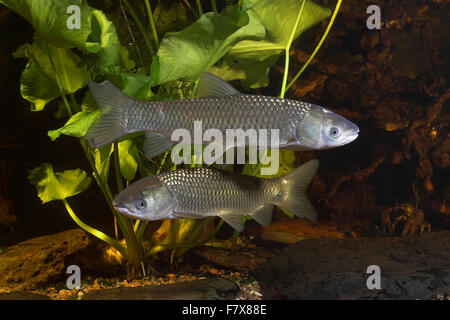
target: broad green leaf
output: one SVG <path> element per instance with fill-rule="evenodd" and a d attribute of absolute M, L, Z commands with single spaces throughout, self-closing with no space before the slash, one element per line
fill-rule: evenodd
<path fill-rule="evenodd" d="M 98 54 L 99 58 L 99 66 L 101 70 L 105 69 L 112 66 L 119 66 L 126 70 L 132 69 L 135 65 L 133 61 L 129 59 L 127 48 L 123 47 L 121 44 L 115 28 L 113 24 L 105 15 L 101 10 L 93 10 L 92 15 L 91 24 L 92 32 L 87 40 L 86 48 L 89 52 Z"/>
<path fill-rule="evenodd" d="M 68 121 L 62 128 L 55 130 L 49 131 L 48 134 L 52 141 L 54 141 L 62 134 L 63 134 L 75 137 L 83 137 L 86 133 L 89 128 L 101 114 L 101 111 L 97 109 L 96 111 L 92 112 L 88 112 L 82 111 L 77 113 L 71 117 Z"/>
<path fill-rule="evenodd" d="M 124 178 L 128 180 L 133 180 L 136 174 L 138 164 L 137 159 L 138 155 L 137 150 L 132 140 L 128 139 L 118 143 L 119 151 L 119 161 L 121 173 Z"/>
<path fill-rule="evenodd" d="M 57 84 L 56 75 L 57 74 L 61 82 L 62 87 L 65 94 L 71 94 L 75 92 L 86 85 L 90 77 L 86 67 L 79 67 L 80 58 L 73 52 L 69 49 L 59 48 L 51 45 L 47 45 L 36 41 L 32 44 L 26 44 L 15 56 L 19 56 L 23 53 L 29 60 L 26 67 L 21 76 L 21 93 L 24 98 L 32 103 L 32 111 L 39 111 L 43 109 L 47 103 L 61 95 L 60 91 Z M 56 71 L 54 70 L 49 57 L 49 53 L 53 60 Z"/>
<path fill-rule="evenodd" d="M 275 64 L 280 55 L 290 46 L 289 40 L 292 32 L 294 33 L 293 40 L 311 27 L 331 15 L 331 10 L 316 4 L 310 0 L 306 0 L 297 28 L 294 29 L 297 17 L 301 9 L 302 1 L 296 0 L 272 1 L 274 0 L 252 0 L 254 5 L 248 14 L 254 13 L 264 26 L 267 32 L 266 38 L 258 41 L 252 40 L 244 40 L 236 44 L 224 58 L 224 63 L 211 71 L 220 76 L 225 76 L 225 80 L 242 79 L 242 83 L 245 87 L 255 88 L 268 85 L 268 73 L 271 66 Z M 277 17 L 283 17 L 278 19 L 273 18 L 275 12 Z M 245 71 L 245 76 L 242 75 L 241 71 Z"/>
<path fill-rule="evenodd" d="M 38 192 L 38 196 L 42 201 L 44 203 L 55 200 L 62 200 L 82 192 L 88 188 L 91 182 L 91 178 L 87 177 L 86 173 L 82 169 L 67 170 L 60 172 L 54 172 L 51 163 L 43 163 L 40 167 L 33 169 L 28 176 L 29 181 L 34 185 L 35 185 Z"/>
<path fill-rule="evenodd" d="M 112 144 L 110 144 L 103 147 L 96 149 L 92 150 L 96 168 L 100 175 L 103 181 L 106 182 L 108 181 L 111 155 L 113 151 Z"/>
<path fill-rule="evenodd" d="M 116 66 L 105 69 L 105 77 L 112 82 L 117 86 L 126 94 L 136 99 L 141 100 L 146 100 L 153 96 L 153 92 L 151 90 L 152 80 L 150 76 L 146 75 L 145 70 L 142 68 L 138 69 L 136 73 L 125 72 L 119 67 Z"/>
<path fill-rule="evenodd" d="M 281 176 L 288 173 L 295 168 L 294 161 L 295 163 L 295 156 L 294 151 L 290 150 L 283 149 L 279 149 L 279 168 L 277 173 L 273 175 L 261 175 L 261 171 L 259 170 L 260 166 L 259 164 L 251 164 L 247 163 L 244 165 L 243 174 L 249 175 L 266 178 L 272 178 Z M 264 167 L 268 167 L 271 165 L 269 164 L 262 166 Z M 270 148 L 268 151 L 270 157 Z"/>
<path fill-rule="evenodd" d="M 0 0 L 0 3 L 4 5 L 24 18 L 30 23 L 36 32 L 38 38 L 52 45 L 62 48 L 85 48 L 87 38 L 91 32 L 90 21 L 90 15 L 93 9 L 88 6 L 82 4 L 82 0 Z M 68 20 L 71 21 L 72 14 L 67 14 L 68 8 L 73 5 L 77 6 L 80 10 L 80 29 L 68 29 Z"/>
<path fill-rule="evenodd" d="M 151 72 L 154 85 L 164 83 L 173 80 L 195 80 L 205 71 L 209 69 L 228 52 L 231 47 L 238 42 L 245 39 L 260 39 L 264 37 L 265 33 L 264 28 L 258 20 L 248 15 L 245 11 L 241 10 L 239 15 L 228 15 L 232 11 L 221 14 L 216 14 L 211 12 L 204 14 L 201 18 L 191 25 L 180 32 L 168 33 L 164 36 L 156 58 L 152 61 L 152 68 Z"/>

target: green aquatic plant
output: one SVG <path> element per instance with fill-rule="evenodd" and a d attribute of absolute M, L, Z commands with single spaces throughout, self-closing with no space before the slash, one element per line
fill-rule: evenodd
<path fill-rule="evenodd" d="M 35 185 L 42 203 L 60 200 L 71 217 L 81 228 L 109 244 L 122 254 L 132 273 L 139 269 L 145 257 L 166 250 L 176 250 L 180 255 L 189 247 L 203 245 L 212 240 L 224 221 L 214 225 L 214 218 L 199 220 L 186 219 L 165 221 L 147 244 L 143 236 L 148 222 L 132 220 L 119 214 L 112 205 L 113 196 L 136 179 L 175 168 L 168 151 L 154 159 L 145 159 L 142 154 L 142 134 L 132 134 L 100 149 L 92 149 L 82 137 L 101 114 L 90 92 L 81 91 L 91 79 L 98 81 L 109 80 L 131 97 L 142 100 L 161 100 L 189 98 L 195 95 L 196 81 L 203 72 L 210 71 L 228 80 L 240 79 L 245 88 L 256 88 L 268 85 L 268 71 L 285 54 L 285 72 L 280 96 L 282 97 L 291 84 L 287 85 L 289 51 L 293 41 L 309 28 L 332 15 L 330 10 L 310 0 L 241 0 L 222 8 L 218 7 L 215 0 L 205 1 L 196 0 L 194 5 L 188 0 L 177 1 L 171 8 L 158 1 L 136 1 L 120 0 L 119 12 L 108 15 L 87 5 L 89 1 L 75 0 L 0 0 L 1 3 L 27 20 L 35 30 L 34 43 L 21 45 L 14 57 L 29 59 L 21 78 L 21 95 L 31 103 L 31 111 L 41 111 L 52 101 L 61 100 L 65 108 L 68 120 L 61 128 L 49 130 L 48 135 L 53 142 L 63 134 L 78 139 L 92 171 L 92 176 L 79 168 L 56 173 L 50 163 L 44 163 L 30 172 L 29 181 Z M 115 238 L 111 237 L 81 221 L 71 207 L 68 199 L 90 187 L 93 180 L 99 186 L 113 215 L 116 227 Z M 280 175 L 292 169 L 295 158 L 292 151 L 281 151 Z M 244 166 L 244 173 L 256 175 L 261 164 Z M 69 18 L 79 19 L 79 28 L 68 28 L 67 22 Z M 71 6 L 79 7 L 79 12 L 66 10 Z M 208 3 L 213 12 L 203 12 Z M 284 19 L 274 19 L 274 12 L 281 15 Z M 342 1 L 338 2 L 332 21 Z M 109 178 L 113 173 L 115 178 L 113 183 Z M 133 45 L 124 46 L 125 40 Z M 313 55 L 318 51 L 323 38 Z"/>

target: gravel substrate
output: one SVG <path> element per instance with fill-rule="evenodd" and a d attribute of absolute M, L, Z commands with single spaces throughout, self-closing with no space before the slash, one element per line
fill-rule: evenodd
<path fill-rule="evenodd" d="M 236 300 L 261 300 L 262 296 L 260 292 L 260 287 L 258 282 L 246 273 L 232 271 L 213 268 L 207 265 L 202 265 L 198 271 L 192 273 L 176 274 L 167 274 L 163 277 L 156 277 L 152 276 L 132 281 L 128 281 L 124 278 L 92 278 L 88 276 L 82 283 L 80 289 L 68 290 L 64 283 L 58 283 L 53 286 L 33 291 L 33 293 L 45 294 L 53 300 L 81 300 L 86 293 L 95 290 L 120 287 L 136 287 L 157 285 L 172 284 L 176 283 L 204 279 L 213 276 L 219 276 L 235 282 L 239 286 L 240 290 L 236 297 Z"/>

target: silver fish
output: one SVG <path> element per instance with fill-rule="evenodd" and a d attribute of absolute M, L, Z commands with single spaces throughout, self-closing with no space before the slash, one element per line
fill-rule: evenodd
<path fill-rule="evenodd" d="M 219 129 L 225 137 L 225 129 L 241 129 L 245 131 L 249 129 L 266 129 L 269 134 L 271 129 L 279 129 L 279 148 L 299 150 L 313 150 L 333 148 L 347 144 L 357 138 L 360 129 L 347 119 L 320 106 L 294 100 L 266 96 L 250 95 L 240 93 L 226 82 L 211 73 L 204 73 L 199 80 L 197 92 L 198 98 L 167 101 L 138 101 L 124 94 L 108 80 L 100 84 L 89 82 L 90 89 L 103 115 L 89 128 L 85 137 L 94 148 L 99 148 L 133 132 L 146 131 L 144 153 L 149 158 L 156 156 L 176 143 L 170 140 L 174 129 L 185 128 L 193 134 L 194 121 L 202 121 L 202 130 Z"/>
<path fill-rule="evenodd" d="M 203 218 L 213 216 L 219 216 L 235 229 L 241 232 L 244 228 L 243 216 L 248 215 L 264 226 L 269 226 L 271 222 L 273 206 L 277 205 L 300 217 L 305 217 L 311 220 L 316 220 L 317 215 L 313 207 L 307 198 L 306 191 L 318 168 L 318 160 L 311 160 L 287 174 L 280 177 L 267 179 L 237 174 L 212 168 L 201 168 L 181 169 L 143 178 L 132 184 L 117 195 L 113 203 L 119 212 L 134 219 L 145 220 L 153 220 L 187 218 Z"/>

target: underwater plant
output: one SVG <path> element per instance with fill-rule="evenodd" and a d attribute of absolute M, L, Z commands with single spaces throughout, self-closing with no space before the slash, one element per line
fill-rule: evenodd
<path fill-rule="evenodd" d="M 102 114 L 96 105 L 91 92 L 84 90 L 89 80 L 101 81 L 109 80 L 131 97 L 141 100 L 165 100 L 195 97 L 196 84 L 201 74 L 209 71 L 227 80 L 240 80 L 244 88 L 251 89 L 267 86 L 269 70 L 284 54 L 285 68 L 280 97 L 284 97 L 287 90 L 306 68 L 325 39 L 343 0 L 338 1 L 326 31 L 307 63 L 288 85 L 289 51 L 293 41 L 305 31 L 331 15 L 331 10 L 308 0 L 249 0 L 229 1 L 220 11 L 215 0 L 205 1 L 196 0 L 195 5 L 186 0 L 174 1 L 169 6 L 160 1 L 141 1 L 119 0 L 115 13 L 106 13 L 89 5 L 90 1 L 74 0 L 0 0 L 1 3 L 27 20 L 35 30 L 34 42 L 22 45 L 15 53 L 13 57 L 29 59 L 21 78 L 21 96 L 30 102 L 32 111 L 41 111 L 51 102 L 57 101 L 63 105 L 68 120 L 63 127 L 47 132 L 52 142 L 62 135 L 77 138 L 92 170 L 92 176 L 79 168 L 55 173 L 51 164 L 45 163 L 31 171 L 29 177 L 43 203 L 60 199 L 71 217 L 78 226 L 115 248 L 124 257 L 130 274 L 134 275 L 147 257 L 165 250 L 176 250 L 176 254 L 182 254 L 190 247 L 204 245 L 213 239 L 223 222 L 208 218 L 200 221 L 192 219 L 165 220 L 146 245 L 143 237 L 148 222 L 131 220 L 117 212 L 113 205 L 113 198 L 135 179 L 175 169 L 167 152 L 153 159 L 146 159 L 142 152 L 143 136 L 138 132 L 98 149 L 92 149 L 84 138 L 88 129 Z M 69 198 L 88 189 L 93 181 L 99 186 L 113 215 L 117 233 L 112 237 L 88 225 L 79 219 L 69 203 Z M 295 158 L 293 151 L 280 151 L 280 168 L 277 177 L 292 170 Z M 257 175 L 262 164 L 245 164 L 243 173 Z M 109 183 L 110 172 L 114 171 L 115 183 Z M 211 8 L 212 12 L 206 12 L 203 7 Z"/>

